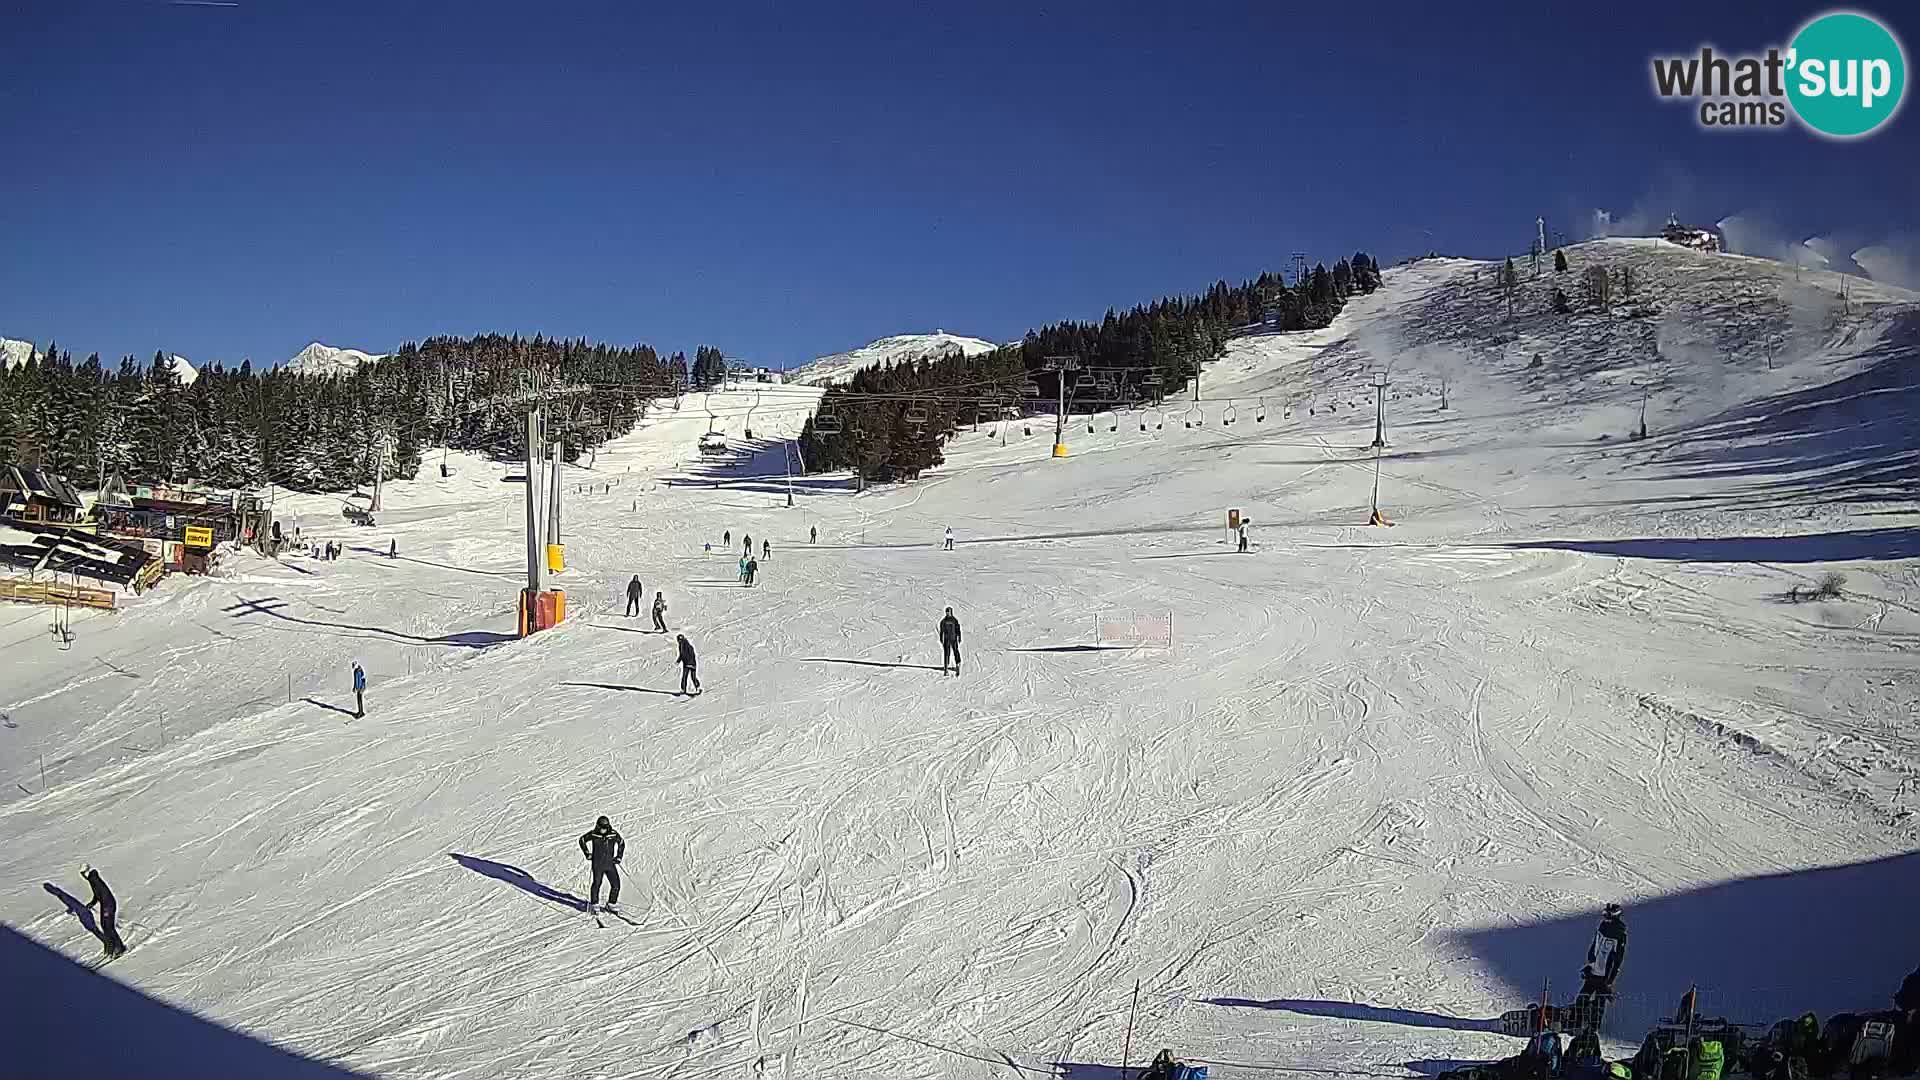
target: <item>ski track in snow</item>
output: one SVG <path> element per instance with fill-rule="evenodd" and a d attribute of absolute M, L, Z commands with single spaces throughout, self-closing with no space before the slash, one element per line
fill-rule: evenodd
<path fill-rule="evenodd" d="M 33 654 L 5 691 L 0 916 L 76 959 L 98 948 L 39 884 L 69 878 L 78 851 L 107 870 L 130 926 L 156 927 L 105 976 L 278 1044 L 381 1076 L 1028 1077 L 1051 1061 L 1116 1062 L 1137 979 L 1136 1061 L 1165 1044 L 1199 1059 L 1344 1070 L 1512 1052 L 1500 1036 L 1208 1004 L 1206 998 L 1320 999 L 1484 1018 L 1526 999 L 1456 943 L 1459 932 L 1765 873 L 1876 857 L 1912 847 L 1919 694 L 1920 578 L 1911 559 L 1849 560 L 1846 604 L 1786 605 L 1771 597 L 1824 567 L 1775 559 L 1695 561 L 1511 544 L 1569 539 L 1752 536 L 1914 525 L 1911 505 L 1862 522 L 1844 500 L 1728 511 L 1725 479 L 1679 476 L 1680 442 L 1617 443 L 1628 411 L 1601 347 L 1638 324 L 1519 326 L 1520 341 L 1493 344 L 1465 262 L 1440 259 L 1399 269 L 1325 331 L 1240 340 L 1208 376 L 1207 397 L 1242 399 L 1236 425 L 1071 434 L 1068 460 L 1045 460 L 1046 440 L 956 435 L 945 467 L 901 489 L 801 491 L 786 510 L 777 442 L 719 468 L 723 486 L 672 483 L 714 469 L 691 453 L 707 410 L 662 412 L 567 476 L 567 623 L 527 641 L 511 641 L 521 502 L 498 464 L 458 456 L 454 475 L 393 484 L 380 527 L 351 530 L 325 496 L 287 500 L 307 534 L 350 544 L 339 562 L 241 560 L 230 578 L 175 580 L 114 616 L 80 618 L 72 651 L 50 649 L 35 613 L 8 612 L 0 637 Z M 1394 529 L 1367 529 L 1372 418 L 1359 383 L 1382 339 L 1402 344 L 1380 492 Z M 622 919 L 585 916 L 587 874 L 574 840 L 602 812 L 627 835 Z M 1865 361 L 1837 336 L 1809 340 L 1755 394 L 1838 381 Z M 1096 618 L 1172 611 L 1173 650 L 1079 651 Z M 1439 411 L 1417 348 L 1451 336 L 1482 359 Z M 725 528 L 775 542 L 756 587 L 732 584 L 733 552 L 700 553 Z M 634 572 L 669 598 L 669 635 L 620 614 Z M 756 431 L 797 433 L 814 391 L 790 387 L 756 414 Z M 940 675 L 934 623 L 950 604 L 964 621 L 963 676 Z M 1543 348 L 1582 359 L 1553 391 L 1533 385 L 1521 358 Z M 672 632 L 700 650 L 704 694 L 678 697 Z M 366 719 L 351 720 L 345 672 L 357 657 L 372 675 Z M 1649 290 L 1686 278 L 1683 254 L 1645 254 Z M 1225 507 L 1253 514 L 1253 555 L 1228 550 Z M 1569 981 L 1580 956 L 1540 956 L 1539 975 Z M 1889 319 L 1870 307 L 1853 328 L 1870 345 Z"/>

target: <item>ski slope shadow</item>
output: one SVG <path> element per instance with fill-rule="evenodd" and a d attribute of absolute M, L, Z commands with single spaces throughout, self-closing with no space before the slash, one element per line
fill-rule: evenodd
<path fill-rule="evenodd" d="M 273 1077 L 277 1080 L 353 1080 L 364 1075 L 292 1052 L 155 999 L 72 960 L 4 925 L 0 925 L 0 1010 L 8 1033 L 4 1050 L 8 1076 L 60 1076 L 78 1071 L 99 1078 Z"/>
<path fill-rule="evenodd" d="M 328 703 L 312 697 L 301 699 L 306 703 L 328 711 L 340 714 L 349 718 L 357 718 L 353 712 L 342 707 Z"/>
<path fill-rule="evenodd" d="M 1630 935 L 1616 1000 L 1605 1021 L 1606 1034 L 1636 1042 L 1657 1019 L 1672 1015 L 1682 994 L 1697 984 L 1701 1013 L 1745 1023 L 1768 1023 L 1789 1015 L 1884 1009 L 1906 973 L 1920 960 L 1920 920 L 1914 919 L 1914 897 L 1920 894 L 1920 852 L 1869 861 L 1738 879 L 1628 904 L 1625 913 Z M 1469 930 L 1452 937 L 1474 952 L 1514 995 L 1515 1008 L 1538 996 L 1544 979 L 1551 978 L 1556 1000 L 1569 1000 L 1600 915 L 1597 910 L 1562 918 Z"/>
<path fill-rule="evenodd" d="M 517 640 L 517 636 L 510 633 L 479 630 L 429 637 L 383 628 L 302 618 L 282 611 L 288 603 L 275 595 L 256 599 L 239 598 L 239 602 L 223 610 L 237 620 L 253 615 L 265 615 L 281 621 L 312 627 L 359 632 L 423 644 L 440 645 L 480 649 Z"/>
<path fill-rule="evenodd" d="M 461 853 L 449 853 L 449 857 L 466 869 L 513 886 L 542 900 L 582 911 L 587 909 L 586 900 L 540 882 L 519 867 Z"/>
<path fill-rule="evenodd" d="M 1381 1007 L 1357 1003 L 1306 999 L 1276 999 L 1264 1000 L 1229 997 L 1205 998 L 1204 1003 L 1224 1007 L 1247 1008 L 1295 1013 L 1301 1015 L 1387 1023 L 1408 1026 L 1462 1031 L 1497 1032 L 1500 1024 L 1496 1018 L 1481 1019 L 1465 1018 L 1415 1010 Z"/>
<path fill-rule="evenodd" d="M 1873 529 L 1781 536 L 1744 536 L 1705 538 L 1655 538 L 1604 540 L 1550 540 L 1510 543 L 1507 548 L 1525 550 L 1552 549 L 1635 558 L 1699 562 L 1735 563 L 1740 562 L 1800 563 L 1866 560 L 1894 560 L 1920 558 L 1920 527 L 1893 527 Z"/>

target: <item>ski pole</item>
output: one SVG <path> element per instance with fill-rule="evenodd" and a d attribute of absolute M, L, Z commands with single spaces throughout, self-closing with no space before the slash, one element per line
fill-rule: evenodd
<path fill-rule="evenodd" d="M 1121 1069 L 1121 1080 L 1125 1080 L 1130 1059 L 1130 1051 L 1131 1037 L 1137 1012 L 1139 988 L 1139 983 L 1137 979 L 1133 992 L 1128 1024 L 1123 1047 L 1123 1057 Z"/>

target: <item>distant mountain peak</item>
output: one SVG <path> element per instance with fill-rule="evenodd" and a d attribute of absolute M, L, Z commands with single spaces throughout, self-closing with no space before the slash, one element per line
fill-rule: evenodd
<path fill-rule="evenodd" d="M 324 376 L 350 373 L 363 364 L 382 359 L 382 354 L 372 354 L 356 349 L 334 347 L 315 340 L 286 362 L 285 369 L 295 373 L 314 376 Z"/>
<path fill-rule="evenodd" d="M 905 334 L 882 337 L 860 348 L 821 357 L 788 373 L 788 382 L 812 385 L 831 385 L 848 381 L 859 371 L 884 364 L 950 357 L 957 354 L 972 356 L 992 351 L 1000 346 L 982 339 L 950 334 L 943 329 L 936 329 L 932 334 Z"/>

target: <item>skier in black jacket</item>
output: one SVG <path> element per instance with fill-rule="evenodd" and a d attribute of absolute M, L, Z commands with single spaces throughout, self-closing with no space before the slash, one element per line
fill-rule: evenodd
<path fill-rule="evenodd" d="M 1582 986 L 1573 1003 L 1570 1028 L 1579 1031 L 1592 1031 L 1598 1029 L 1608 1006 L 1614 998 L 1614 984 L 1623 965 L 1627 949 L 1628 934 L 1619 903 L 1605 905 L 1582 971 Z"/>
<path fill-rule="evenodd" d="M 104 954 L 108 960 L 126 953 L 127 948 L 116 929 L 117 900 L 97 869 L 83 863 L 80 874 L 92 891 L 92 896 L 85 905 L 91 909 L 97 905 L 99 913 L 99 930 L 104 946 Z"/>
<path fill-rule="evenodd" d="M 944 676 L 948 671 L 948 665 L 950 661 L 952 673 L 957 676 L 960 672 L 960 652 L 961 628 L 952 608 L 948 607 L 939 625 L 939 636 L 942 647 L 943 656 L 942 671 Z"/>
<path fill-rule="evenodd" d="M 644 592 L 641 580 L 638 575 L 634 575 L 626 588 L 627 601 L 626 616 L 631 617 L 637 615 L 641 608 L 641 602 Z"/>
<path fill-rule="evenodd" d="M 598 907 L 601 881 L 603 877 L 609 882 L 607 908 L 617 906 L 620 888 L 618 865 L 624 857 L 624 839 L 613 828 L 608 817 L 600 815 L 594 828 L 579 838 L 579 845 L 584 857 L 591 861 L 592 876 L 588 908 L 590 912 Z"/>
<path fill-rule="evenodd" d="M 681 694 L 685 695 L 690 680 L 695 694 L 701 692 L 701 685 L 697 675 L 697 659 L 693 648 L 683 633 L 677 636 L 677 662 L 682 667 L 681 680 Z"/>

